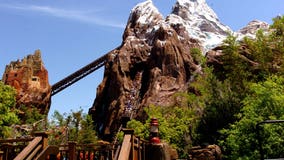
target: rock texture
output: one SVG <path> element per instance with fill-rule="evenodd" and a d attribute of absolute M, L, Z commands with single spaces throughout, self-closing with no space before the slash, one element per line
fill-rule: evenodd
<path fill-rule="evenodd" d="M 143 108 L 150 105 L 163 106 L 171 106 L 175 104 L 174 94 L 178 92 L 184 92 L 188 91 L 188 84 L 194 79 L 194 75 L 202 73 L 201 65 L 193 59 L 190 50 L 193 48 L 198 48 L 204 53 L 221 44 L 226 37 L 228 32 L 233 32 L 230 28 L 222 24 L 212 9 L 206 4 L 205 0 L 178 0 L 174 6 L 171 14 L 165 18 L 160 14 L 158 10 L 153 4 L 151 0 L 148 0 L 139 4 L 132 9 L 123 36 L 122 44 L 111 52 L 108 56 L 103 80 L 97 89 L 97 96 L 89 112 L 92 116 L 96 124 L 100 137 L 112 136 L 120 127 L 124 117 L 140 119 L 146 119 Z M 212 63 L 218 62 L 218 57 L 223 53 L 216 48 L 210 54 Z M 255 27 L 249 27 L 241 30 L 239 34 L 251 33 L 250 29 Z M 258 24 L 254 23 L 250 26 L 255 26 L 259 29 Z"/>
<path fill-rule="evenodd" d="M 244 27 L 238 31 L 233 33 L 237 38 L 237 40 L 241 41 L 245 37 L 252 39 L 256 38 L 257 31 L 262 30 L 265 34 L 269 32 L 270 32 L 268 23 L 257 20 L 254 20 L 250 22 Z M 213 66 L 214 70 L 215 70 L 221 73 L 223 70 L 223 63 L 221 59 L 222 55 L 223 55 L 222 51 L 224 47 L 221 45 L 218 46 L 210 49 L 206 54 L 207 61 L 207 65 L 212 66 Z M 243 52 L 240 52 L 241 56 L 242 59 L 252 66 L 253 69 L 258 69 L 258 63 L 252 60 L 250 55 L 251 54 L 247 52 L 247 46 L 246 46 L 242 44 L 239 47 L 239 51 L 241 51 Z"/>
<path fill-rule="evenodd" d="M 220 160 L 222 159 L 221 148 L 219 146 L 215 145 L 207 145 L 209 146 L 205 146 L 201 147 L 200 146 L 194 147 L 192 147 L 189 153 L 189 160 Z"/>
<path fill-rule="evenodd" d="M 250 22 L 246 25 L 248 26 L 243 27 L 243 28 L 236 32 L 236 36 L 238 36 L 238 39 L 241 39 L 245 37 L 254 38 L 255 38 L 256 34 L 257 31 L 261 29 L 262 30 L 265 32 L 268 32 L 269 30 L 269 24 L 265 22 L 257 20 L 254 20 Z"/>
<path fill-rule="evenodd" d="M 42 61 L 41 56 L 41 52 L 37 49 L 33 55 L 29 55 L 20 61 L 21 60 L 14 61 L 7 65 L 5 71 L 3 75 L 2 80 L 5 84 L 12 86 L 17 90 L 17 96 L 16 98 L 18 107 L 22 105 L 29 107 L 33 106 L 39 109 L 40 113 L 47 114 L 49 110 L 51 98 L 50 94 L 51 92 L 51 87 L 48 81 L 48 72 L 45 68 Z"/>
<path fill-rule="evenodd" d="M 121 45 L 110 54 L 108 58 L 108 62 L 105 67 L 104 79 L 97 89 L 97 95 L 93 105 L 90 111 L 101 135 L 111 135 L 120 127 L 121 119 L 126 110 L 131 112 L 131 117 L 142 119 L 146 117 L 143 113 L 143 108 L 150 105 L 163 106 L 169 106 L 175 103 L 173 95 L 178 92 L 187 91 L 188 85 L 194 73 L 202 73 L 199 64 L 195 64 L 190 54 L 190 49 L 195 47 L 200 49 L 200 44 L 198 40 L 190 38 L 185 27 L 178 24 L 169 23 L 169 19 L 163 19 L 163 17 L 153 5 L 152 1 L 148 0 L 135 6 L 131 12 L 123 37 L 123 41 Z"/>
<path fill-rule="evenodd" d="M 185 27 L 190 37 L 196 39 L 200 41 L 205 51 L 207 51 L 212 48 L 220 44 L 225 39 L 228 34 L 233 32 L 229 27 L 221 23 L 218 18 L 214 11 L 208 6 L 205 0 L 177 0 L 176 4 L 174 5 L 172 13 L 168 16 L 169 22 L 173 24 L 177 24 L 181 25 Z"/>

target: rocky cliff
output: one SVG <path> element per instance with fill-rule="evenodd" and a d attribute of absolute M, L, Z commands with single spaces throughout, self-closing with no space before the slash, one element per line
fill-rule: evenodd
<path fill-rule="evenodd" d="M 178 0 L 174 6 L 171 14 L 164 18 L 150 0 L 139 4 L 132 9 L 123 36 L 122 44 L 111 52 L 108 57 L 103 80 L 97 89 L 97 95 L 93 105 L 90 109 L 90 113 L 95 121 L 100 136 L 111 135 L 116 132 L 121 125 L 122 119 L 127 113 L 130 118 L 144 119 L 146 115 L 143 114 L 143 108 L 150 105 L 163 106 L 170 106 L 175 104 L 174 94 L 178 92 L 184 92 L 188 91 L 188 85 L 194 78 L 194 74 L 202 74 L 202 68 L 198 61 L 195 61 L 191 53 L 192 48 L 197 48 L 201 50 L 203 54 L 222 43 L 229 32 L 233 33 L 230 28 L 222 24 L 212 9 L 206 4 L 205 0 Z M 237 33 L 241 35 L 244 33 L 250 33 L 249 28 L 246 28 Z"/>
<path fill-rule="evenodd" d="M 2 79 L 4 83 L 14 87 L 17 91 L 17 96 L 16 98 L 17 102 L 17 106 L 25 105 L 27 107 L 31 107 L 31 106 L 35 107 L 39 109 L 40 113 L 47 114 L 49 110 L 51 98 L 50 94 L 51 92 L 51 87 L 48 80 L 48 72 L 45 68 L 42 61 L 41 56 L 41 52 L 37 49 L 34 54 L 28 56 L 21 60 L 14 61 L 7 65 L 4 73 Z"/>

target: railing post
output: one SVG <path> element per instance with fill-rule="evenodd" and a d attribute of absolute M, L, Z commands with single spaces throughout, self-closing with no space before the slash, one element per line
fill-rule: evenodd
<path fill-rule="evenodd" d="M 35 135 L 37 137 L 42 137 L 42 145 L 43 151 L 48 145 L 48 134 L 45 132 L 36 132 Z"/>
<path fill-rule="evenodd" d="M 3 159 L 3 160 L 7 160 L 10 159 L 11 155 L 10 153 L 12 152 L 13 145 L 8 143 L 8 144 L 3 145 L 6 146 L 2 148 L 4 148 L 3 157 L 2 155 Z"/>
<path fill-rule="evenodd" d="M 132 157 L 129 156 L 134 154 L 132 152 L 131 154 L 132 144 L 133 146 L 132 140 L 134 132 L 134 130 L 124 129 L 123 132 L 124 132 L 124 136 L 123 141 L 120 152 L 118 159 L 119 160 L 128 160 L 130 158 L 132 160 Z"/>
<path fill-rule="evenodd" d="M 68 142 L 69 157 L 69 160 L 76 160 L 76 142 Z"/>
<path fill-rule="evenodd" d="M 0 151 L 0 160 L 4 160 L 3 159 L 4 152 L 2 151 Z"/>

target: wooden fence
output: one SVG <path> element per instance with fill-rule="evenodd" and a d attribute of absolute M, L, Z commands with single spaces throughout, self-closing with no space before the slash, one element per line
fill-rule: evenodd
<path fill-rule="evenodd" d="M 115 155 L 114 159 L 117 160 L 146 160 L 146 147 L 148 144 L 148 142 L 139 138 L 134 135 L 134 130 L 132 130 L 124 129 L 123 132 L 124 132 L 124 136 L 122 144 L 118 148 L 117 152 Z"/>
<path fill-rule="evenodd" d="M 57 156 L 58 159 L 62 160 L 66 159 L 71 160 L 112 160 L 113 155 L 113 151 L 114 149 L 112 144 L 87 144 L 81 145 L 83 144 L 78 144 L 75 142 L 69 142 L 68 145 L 60 145 L 59 148 L 59 152 Z"/>
<path fill-rule="evenodd" d="M 134 136 L 134 130 L 124 130 L 124 138 L 122 144 L 115 144 L 99 142 L 96 144 L 78 144 L 75 142 L 69 142 L 65 145 L 53 146 L 48 146 L 48 137 L 46 133 L 36 133 L 34 137 L 23 138 L 13 139 L 0 140 L 0 160 L 58 160 L 146 160 L 146 147 L 148 143 L 138 137 Z"/>

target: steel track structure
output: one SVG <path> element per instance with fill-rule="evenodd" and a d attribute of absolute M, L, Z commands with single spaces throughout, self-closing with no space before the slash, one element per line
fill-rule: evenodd
<path fill-rule="evenodd" d="M 105 65 L 108 53 L 95 60 L 89 64 L 80 69 L 73 73 L 56 83 L 52 85 L 51 90 L 51 96 L 53 96 L 61 91 L 75 83 L 93 72 Z"/>

